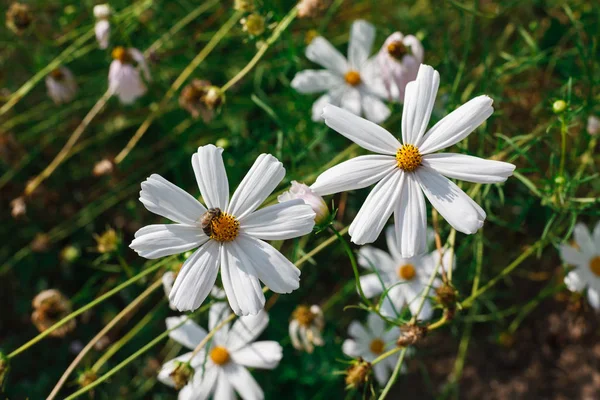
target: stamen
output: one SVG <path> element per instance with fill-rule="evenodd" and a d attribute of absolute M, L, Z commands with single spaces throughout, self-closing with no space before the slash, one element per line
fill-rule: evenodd
<path fill-rule="evenodd" d="M 210 351 L 210 355 L 211 359 L 215 364 L 219 365 L 223 365 L 229 362 L 230 357 L 229 353 L 227 349 L 221 346 L 216 346 Z"/>
<path fill-rule="evenodd" d="M 239 232 L 239 221 L 233 216 L 229 214 L 225 213 L 221 213 L 220 215 L 212 219 L 211 224 L 211 230 L 212 234 L 210 235 L 211 239 L 222 242 L 229 242 L 234 240 L 238 236 Z"/>
<path fill-rule="evenodd" d="M 416 272 L 415 267 L 411 264 L 406 264 L 399 267 L 397 272 L 398 276 L 404 280 L 411 280 L 416 276 Z"/>
<path fill-rule="evenodd" d="M 123 63 L 131 62 L 130 61 L 130 57 L 127 51 L 124 47 L 120 46 L 119 46 L 112 50 L 112 58 L 118 60 Z"/>
<path fill-rule="evenodd" d="M 356 86 L 360 84 L 361 82 L 361 78 L 359 72 L 358 72 L 354 70 L 351 70 L 346 73 L 344 77 L 346 82 L 350 85 L 352 86 Z"/>
<path fill-rule="evenodd" d="M 589 267 L 593 274 L 594 274 L 599 277 L 600 277 L 600 256 L 596 256 L 590 260 Z"/>
<path fill-rule="evenodd" d="M 383 353 L 384 348 L 385 344 L 381 339 L 377 338 L 371 342 L 370 347 L 371 352 L 375 354 L 379 354 Z"/>
<path fill-rule="evenodd" d="M 406 144 L 397 150 L 396 157 L 398 169 L 399 168 L 407 172 L 411 172 L 421 165 L 422 161 L 422 157 L 417 147 L 411 144 Z"/>
<path fill-rule="evenodd" d="M 316 315 L 312 313 L 309 307 L 305 306 L 299 306 L 293 311 L 292 317 L 297 320 L 300 325 L 307 327 L 311 325 L 316 316 Z"/>
<path fill-rule="evenodd" d="M 402 60 L 405 54 L 406 55 L 410 53 L 409 48 L 406 47 L 403 42 L 399 41 L 395 41 L 389 44 L 388 43 L 387 49 L 388 53 L 393 57 L 398 60 Z"/>

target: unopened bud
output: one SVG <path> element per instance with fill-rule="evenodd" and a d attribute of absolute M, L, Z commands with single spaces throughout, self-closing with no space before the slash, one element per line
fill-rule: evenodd
<path fill-rule="evenodd" d="M 425 337 L 427 333 L 427 326 L 419 326 L 415 324 L 409 324 L 401 327 L 401 334 L 397 341 L 397 347 L 407 347 L 413 345 L 417 343 Z"/>
<path fill-rule="evenodd" d="M 77 379 L 77 383 L 83 388 L 88 386 L 97 380 L 98 376 L 97 377 L 97 373 L 92 370 L 87 370 L 81 373 L 80 373 Z"/>
<path fill-rule="evenodd" d="M 115 165 L 113 161 L 106 158 L 96 163 L 94 167 L 92 172 L 94 176 L 98 177 L 107 175 L 111 175 L 114 171 Z"/>
<path fill-rule="evenodd" d="M 354 361 L 353 365 L 348 368 L 346 374 L 345 382 L 347 386 L 347 389 L 353 388 L 355 389 L 359 388 L 368 382 L 372 367 L 371 363 L 365 361 L 361 358 Z"/>
<path fill-rule="evenodd" d="M 256 13 L 254 13 L 245 18 L 240 21 L 242 25 L 244 31 L 248 33 L 253 36 L 260 36 L 265 30 L 265 18 L 260 15 Z"/>
<path fill-rule="evenodd" d="M 77 247 L 70 245 L 65 247 L 61 250 L 60 256 L 61 260 L 62 260 L 67 263 L 71 263 L 78 259 L 81 253 L 81 252 Z"/>
<path fill-rule="evenodd" d="M 179 390 L 186 386 L 194 374 L 194 370 L 191 366 L 189 362 L 178 362 L 174 370 L 169 375 L 172 379 L 176 389 Z"/>
<path fill-rule="evenodd" d="M 565 111 L 567 107 L 567 103 L 563 100 L 558 100 L 554 102 L 552 106 L 553 112 L 557 114 L 561 113 Z"/>
<path fill-rule="evenodd" d="M 103 234 L 99 235 L 93 235 L 97 243 L 97 251 L 100 253 L 108 253 L 112 252 L 116 250 L 119 242 L 119 238 L 116 231 L 112 228 L 108 228 Z"/>
<path fill-rule="evenodd" d="M 24 217 L 26 214 L 26 203 L 24 197 L 23 198 L 22 196 L 12 200 L 10 204 L 11 208 L 11 214 L 13 218 L 18 219 Z"/>
<path fill-rule="evenodd" d="M 436 289 L 436 300 L 439 304 L 443 306 L 444 309 L 453 309 L 456 307 L 457 297 L 457 292 L 449 283 L 444 283 Z"/>
<path fill-rule="evenodd" d="M 303 200 L 305 204 L 309 205 L 315 213 L 315 223 L 318 225 L 326 221 L 330 214 L 327 205 L 321 196 L 317 194 L 307 185 L 296 181 L 292 181 L 290 190 L 278 196 L 278 201 L 281 203 L 295 199 L 299 199 Z"/>

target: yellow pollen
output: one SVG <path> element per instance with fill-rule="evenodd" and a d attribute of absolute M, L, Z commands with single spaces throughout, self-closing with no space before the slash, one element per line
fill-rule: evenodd
<path fill-rule="evenodd" d="M 212 233 L 210 237 L 214 240 L 222 242 L 229 242 L 234 240 L 238 236 L 239 230 L 239 223 L 235 217 L 229 214 L 225 213 L 221 213 L 220 216 L 214 218 L 211 222 L 211 229 Z"/>
<path fill-rule="evenodd" d="M 370 351 L 375 354 L 379 354 L 383 353 L 384 348 L 385 344 L 381 339 L 377 338 L 371 342 L 370 347 Z"/>
<path fill-rule="evenodd" d="M 590 260 L 589 267 L 590 269 L 595 275 L 600 277 L 600 256 L 597 256 Z"/>
<path fill-rule="evenodd" d="M 112 58 L 118 60 L 123 63 L 128 62 L 129 58 L 129 56 L 125 48 L 121 46 L 119 46 L 112 50 Z"/>
<path fill-rule="evenodd" d="M 292 315 L 293 319 L 297 320 L 299 324 L 306 327 L 310 326 L 315 318 L 315 314 L 311 312 L 309 307 L 305 306 L 298 306 L 294 311 Z"/>
<path fill-rule="evenodd" d="M 219 365 L 223 365 L 229 362 L 230 357 L 229 353 L 226 348 L 225 348 L 221 346 L 216 346 L 211 350 L 210 355 L 211 359 L 215 364 Z"/>
<path fill-rule="evenodd" d="M 408 50 L 406 46 L 400 41 L 395 41 L 389 44 L 388 43 L 387 49 L 388 53 L 393 57 L 399 60 L 401 60 L 402 59 L 404 55 L 408 54 Z"/>
<path fill-rule="evenodd" d="M 404 171 L 411 172 L 421 165 L 422 161 L 422 157 L 417 147 L 410 144 L 406 144 L 397 150 L 396 154 L 397 166 Z"/>
<path fill-rule="evenodd" d="M 64 76 L 63 75 L 62 70 L 61 72 L 60 68 L 57 68 L 50 72 L 51 77 L 55 79 L 56 80 L 62 80 Z"/>
<path fill-rule="evenodd" d="M 344 77 L 346 82 L 350 85 L 355 86 L 359 85 L 361 83 L 361 79 L 360 75 L 357 71 L 351 70 L 346 73 Z"/>
<path fill-rule="evenodd" d="M 405 280 L 411 280 L 415 277 L 416 273 L 416 271 L 413 265 L 411 264 L 406 264 L 399 267 L 397 272 L 399 277 Z"/>

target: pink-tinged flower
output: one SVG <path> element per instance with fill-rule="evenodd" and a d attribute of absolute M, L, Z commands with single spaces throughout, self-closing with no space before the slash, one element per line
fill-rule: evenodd
<path fill-rule="evenodd" d="M 73 75 L 69 69 L 63 66 L 55 69 L 48 75 L 46 77 L 45 81 L 49 97 L 53 100 L 55 104 L 63 104 L 72 101 L 76 94 L 78 89 L 78 87 Z"/>
<path fill-rule="evenodd" d="M 96 18 L 95 31 L 96 38 L 100 48 L 105 49 L 109 46 L 110 28 L 110 24 L 108 20 L 110 13 L 110 7 L 106 4 L 95 5 L 93 10 L 95 18 Z"/>
<path fill-rule="evenodd" d="M 324 221 L 329 215 L 329 210 L 323 198 L 314 192 L 310 187 L 305 184 L 292 181 L 291 189 L 278 196 L 278 201 L 281 203 L 296 199 L 300 199 L 304 201 L 304 203 L 310 206 L 316 214 L 315 219 L 315 223 L 318 224 Z"/>
<path fill-rule="evenodd" d="M 151 80 L 149 69 L 144 57 L 140 51 L 134 48 L 128 48 L 118 47 L 113 50 L 112 54 L 113 60 L 110 66 L 108 80 L 109 78 L 109 89 L 113 95 L 118 96 L 121 102 L 125 104 L 131 104 L 139 97 L 145 94 L 147 90 L 146 86 L 140 74 L 141 70 L 147 82 Z"/>

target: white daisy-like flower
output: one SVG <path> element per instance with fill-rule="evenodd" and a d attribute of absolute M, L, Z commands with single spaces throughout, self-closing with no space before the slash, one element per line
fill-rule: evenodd
<path fill-rule="evenodd" d="M 301 200 L 294 200 L 256 210 L 284 178 L 285 170 L 281 162 L 271 155 L 261 153 L 230 199 L 229 185 L 222 157 L 223 148 L 207 145 L 198 148 L 197 153 L 192 156 L 192 165 L 200 191 L 207 207 L 188 194 L 159 175 L 153 174 L 142 185 L 140 200 L 148 210 L 176 222 L 172 224 L 151 225 L 138 230 L 130 247 L 143 257 L 153 259 L 197 249 L 184 263 L 177 276 L 169 298 L 179 311 L 195 310 L 200 306 L 213 287 L 220 267 L 223 286 L 232 309 L 239 315 L 256 314 L 264 307 L 265 299 L 260 283 L 261 281 L 275 293 L 289 293 L 299 287 L 300 270 L 264 240 L 285 240 L 308 234 L 313 230 L 315 212 Z"/>
<path fill-rule="evenodd" d="M 569 290 L 576 292 L 583 292 L 587 287 L 587 297 L 590 304 L 595 310 L 600 310 L 600 221 L 596 225 L 592 234 L 584 224 L 579 223 L 575 226 L 573 234 L 576 246 L 572 246 L 564 244 L 559 247 L 561 257 L 563 262 L 576 266 L 566 276 L 564 281 Z"/>
<path fill-rule="evenodd" d="M 439 150 L 449 147 L 466 137 L 493 113 L 492 100 L 486 96 L 479 96 L 466 103 L 445 117 L 426 133 L 439 82 L 439 73 L 429 66 L 421 65 L 417 79 L 407 85 L 402 121 L 402 143 L 382 127 L 332 105 L 325 106 L 324 115 L 326 124 L 360 146 L 379 154 L 360 156 L 337 165 L 321 174 L 311 188 L 319 195 L 324 195 L 363 188 L 377 183 L 349 227 L 349 233 L 354 243 L 359 244 L 371 243 L 377 239 L 393 212 L 394 216 L 399 252 L 406 259 L 426 252 L 426 206 L 423 193 L 442 216 L 458 231 L 468 234 L 474 233 L 482 226 L 486 216 L 484 210 L 447 177 L 478 183 L 502 183 L 513 173 L 515 166 L 506 162 L 487 160 L 463 154 L 443 153 L 433 154 Z"/>
<path fill-rule="evenodd" d="M 589 134 L 593 136 L 599 135 L 597 134 L 600 133 L 600 118 L 599 118 L 595 116 L 591 115 L 588 117 L 586 129 L 588 133 Z"/>
<path fill-rule="evenodd" d="M 290 190 L 278 196 L 278 200 L 280 203 L 291 200 L 300 199 L 304 201 L 304 203 L 310 205 L 316 215 L 314 221 L 318 224 L 324 221 L 329 215 L 329 210 L 323 198 L 317 194 L 307 185 L 296 181 L 292 181 Z"/>
<path fill-rule="evenodd" d="M 307 70 L 297 73 L 290 85 L 300 93 L 317 93 L 327 91 L 312 106 L 312 120 L 317 121 L 322 120 L 323 107 L 328 104 L 338 105 L 356 115 L 363 115 L 369 120 L 380 123 L 387 119 L 390 114 L 388 107 L 381 99 L 386 98 L 386 91 L 379 73 L 375 58 L 369 59 L 375 35 L 375 28 L 369 22 L 358 20 L 352 24 L 348 50 L 348 60 L 328 41 L 322 37 L 315 37 L 306 49 L 306 57 L 310 60 L 323 66 L 326 70 Z"/>
<path fill-rule="evenodd" d="M 67 68 L 63 66 L 55 69 L 46 76 L 45 81 L 49 97 L 53 100 L 55 104 L 63 104 L 72 101 L 76 94 L 78 89 L 78 87 L 72 72 Z"/>
<path fill-rule="evenodd" d="M 377 58 L 381 71 L 381 75 L 387 91 L 389 98 L 399 102 L 403 102 L 406 85 L 410 82 L 416 79 L 420 64 L 423 62 L 424 54 L 424 50 L 422 44 L 415 36 L 411 35 L 404 36 L 401 32 L 395 32 L 386 39 L 379 52 Z"/>
<path fill-rule="evenodd" d="M 216 400 L 235 399 L 235 392 L 245 400 L 259 400 L 264 398 L 264 393 L 247 368 L 270 369 L 276 368 L 282 357 L 282 347 L 275 341 L 254 341 L 265 329 L 269 321 L 268 315 L 263 310 L 255 316 L 246 316 L 240 318 L 230 326 L 229 323 L 217 331 L 210 342 L 210 346 L 202 349 L 192 358 L 191 351 L 165 363 L 158 374 L 158 378 L 162 383 L 174 387 L 181 382 L 185 384 L 178 394 L 178 400 L 200 400 L 207 399 L 211 396 Z M 168 334 L 171 338 L 192 351 L 206 337 L 207 332 L 192 321 L 188 320 Z M 209 331 L 226 319 L 229 313 L 228 307 L 223 303 L 217 303 L 209 309 Z M 176 327 L 186 320 L 185 316 L 166 318 L 167 329 Z M 178 380 L 176 369 L 182 364 L 192 367 L 188 376 L 184 376 L 184 381 Z M 185 378 L 190 378 L 186 385 Z"/>
<path fill-rule="evenodd" d="M 324 316 L 322 310 L 318 305 L 306 306 L 301 305 L 296 308 L 292 314 L 292 319 L 289 325 L 289 334 L 293 347 L 298 350 L 303 350 L 309 353 L 314 352 L 314 346 L 323 346 L 324 342 L 321 333 L 324 327 Z"/>
<path fill-rule="evenodd" d="M 112 95 L 117 95 L 123 104 L 130 104 L 146 93 L 147 88 L 140 74 L 140 69 L 143 74 L 147 82 L 151 80 L 149 69 L 143 54 L 137 49 L 131 48 L 116 47 L 112 53 L 113 60 L 110 66 L 108 78 L 109 82 L 109 89 Z"/>
<path fill-rule="evenodd" d="M 394 327 L 386 331 L 386 325 L 384 320 L 374 313 L 370 313 L 367 318 L 367 323 L 365 327 L 359 321 L 352 321 L 348 329 L 348 334 L 351 338 L 344 341 L 342 348 L 343 352 L 347 355 L 354 358 L 361 357 L 367 362 L 371 362 L 388 350 L 396 347 L 396 341 L 400 334 L 400 328 Z M 373 365 L 373 372 L 376 379 L 380 385 L 385 385 L 398 360 L 399 354 L 394 354 Z"/>
<path fill-rule="evenodd" d="M 100 4 L 95 6 L 94 7 L 93 12 L 96 19 L 95 30 L 95 35 L 100 48 L 105 49 L 109 46 L 110 28 L 109 18 L 110 16 L 110 8 L 108 4 Z"/>
<path fill-rule="evenodd" d="M 360 278 L 361 286 L 365 295 L 369 298 L 380 296 L 384 290 L 388 290 L 381 306 L 381 314 L 390 317 L 398 317 L 403 307 L 407 304 L 412 314 L 416 315 L 423 296 L 431 296 L 431 288 L 427 292 L 427 288 L 431 275 L 440 261 L 439 251 L 435 250 L 428 254 L 415 256 L 411 258 L 403 258 L 399 250 L 394 227 L 387 227 L 386 236 L 389 253 L 370 246 L 364 246 L 359 251 L 358 263 L 364 268 L 374 272 Z M 430 300 L 425 300 L 422 310 L 418 316 L 419 320 L 426 320 L 431 318 L 433 310 Z M 455 264 L 450 252 L 446 250 L 442 260 L 442 264 L 446 270 L 450 265 L 454 268 Z M 441 279 L 435 278 L 432 288 L 439 286 Z"/>

